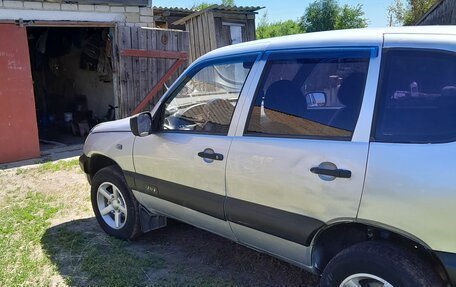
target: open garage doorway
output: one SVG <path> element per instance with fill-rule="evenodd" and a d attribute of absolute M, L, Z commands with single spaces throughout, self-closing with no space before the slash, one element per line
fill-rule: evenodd
<path fill-rule="evenodd" d="M 101 122 L 113 120 L 116 118 L 116 100 L 114 95 L 112 62 L 112 28 L 106 27 L 27 27 L 27 34 L 31 64 L 38 130 L 41 153 L 51 150 L 59 149 L 71 146 L 82 146 L 87 135 L 92 127 Z"/>

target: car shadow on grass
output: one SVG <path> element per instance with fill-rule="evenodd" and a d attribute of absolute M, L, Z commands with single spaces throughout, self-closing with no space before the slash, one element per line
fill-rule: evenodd
<path fill-rule="evenodd" d="M 93 217 L 64 223 L 47 229 L 41 240 L 41 244 L 46 255 L 51 259 L 65 283 L 71 286 L 297 286 L 310 287 L 317 286 L 318 278 L 296 267 L 267 255 L 262 254 L 215 235 L 180 222 L 168 220 L 168 227 L 150 232 L 133 241 L 121 241 L 108 236 L 102 231 Z M 59 282 L 51 282 L 51 285 L 59 285 Z"/>

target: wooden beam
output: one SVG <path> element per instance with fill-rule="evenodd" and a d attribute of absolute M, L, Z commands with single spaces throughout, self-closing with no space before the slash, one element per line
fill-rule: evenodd
<path fill-rule="evenodd" d="M 163 87 L 165 83 L 180 66 L 184 63 L 185 63 L 186 59 L 178 59 L 162 77 L 149 93 L 139 104 L 133 111 L 131 114 L 133 115 L 138 113 L 142 111 L 147 105 L 156 95 Z"/>
<path fill-rule="evenodd" d="M 121 56 L 132 57 L 158 58 L 165 59 L 182 59 L 184 60 L 188 59 L 188 53 L 186 52 L 169 51 L 155 50 L 148 50 L 130 49 L 126 49 L 122 51 L 121 52 Z"/>
<path fill-rule="evenodd" d="M 115 23 L 113 22 L 94 22 L 74 21 L 30 21 L 25 24 L 26 26 L 37 27 L 115 27 Z"/>
<path fill-rule="evenodd" d="M 47 2 L 59 2 L 64 3 L 68 2 L 82 4 L 105 4 L 110 5 L 108 4 L 115 5 L 138 6 L 148 6 L 148 0 L 74 0 L 70 1 L 44 1 Z"/>

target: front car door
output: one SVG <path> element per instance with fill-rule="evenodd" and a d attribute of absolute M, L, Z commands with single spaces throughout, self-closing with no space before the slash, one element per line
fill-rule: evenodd
<path fill-rule="evenodd" d="M 363 186 L 369 141 L 370 124 L 375 91 L 375 85 L 379 67 L 378 47 L 353 49 L 348 48 L 283 51 L 266 53 L 262 61 L 264 68 L 256 91 L 252 92 L 252 106 L 244 105 L 243 115 L 246 120 L 245 126 L 240 124 L 230 150 L 227 168 L 227 199 L 226 210 L 232 229 L 239 241 L 282 257 L 300 265 L 311 265 L 308 247 L 316 231 L 325 225 L 355 220 Z M 358 116 L 361 124 L 357 124 Z"/>
<path fill-rule="evenodd" d="M 225 191 L 225 174 L 226 160 L 237 121 L 232 119 L 235 109 L 244 97 L 242 88 L 258 55 L 248 55 L 241 57 L 233 57 L 222 60 L 215 60 L 196 65 L 187 72 L 175 90 L 160 102 L 161 106 L 156 111 L 154 118 L 159 117 L 160 126 L 159 131 L 145 137 L 136 137 L 133 156 L 136 173 L 135 178 L 137 187 L 136 196 L 148 208 L 163 214 L 209 230 L 225 237 L 232 237 L 232 233 L 225 219 L 224 205 L 226 196 Z"/>

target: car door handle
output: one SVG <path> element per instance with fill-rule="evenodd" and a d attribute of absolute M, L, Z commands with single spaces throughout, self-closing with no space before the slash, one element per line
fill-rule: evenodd
<path fill-rule="evenodd" d="M 312 167 L 310 170 L 312 173 L 320 175 L 324 175 L 336 177 L 341 178 L 351 178 L 351 172 L 350 170 L 338 169 L 329 169 L 317 167 Z"/>
<path fill-rule="evenodd" d="M 197 153 L 199 154 L 197 155 L 202 158 L 214 160 L 217 160 L 222 161 L 224 157 L 223 156 L 222 154 L 211 152 L 207 152 L 206 150 L 202 152 Z"/>

